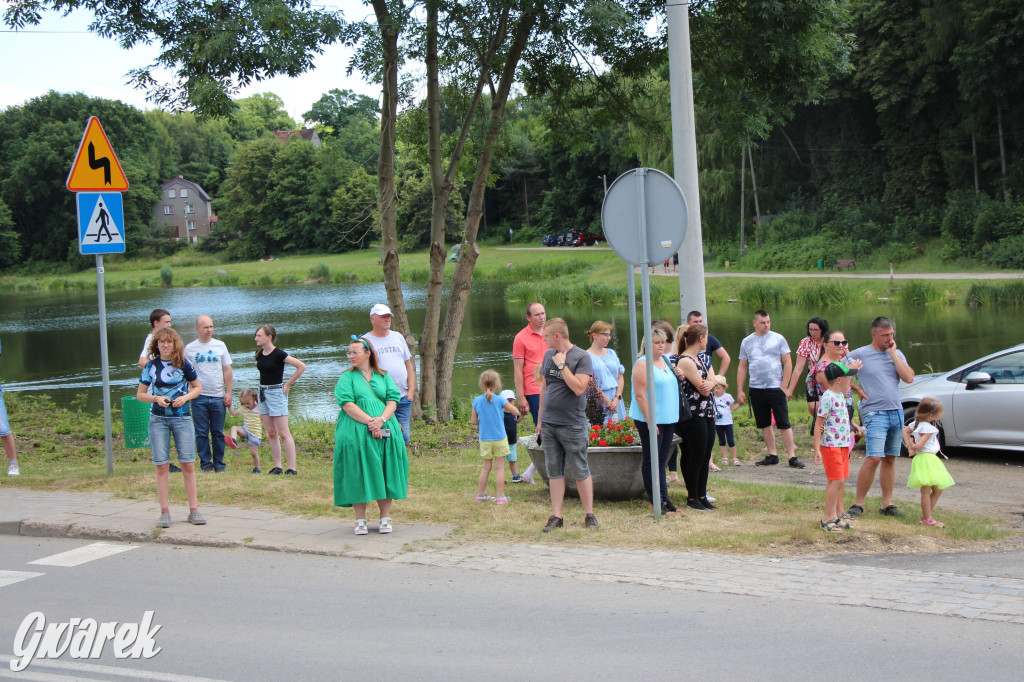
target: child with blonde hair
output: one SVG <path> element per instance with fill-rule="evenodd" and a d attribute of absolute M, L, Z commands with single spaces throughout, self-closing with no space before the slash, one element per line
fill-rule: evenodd
<path fill-rule="evenodd" d="M 934 509 L 943 489 L 954 485 L 954 481 L 939 457 L 941 453 L 938 440 L 938 429 L 935 422 L 941 418 L 943 409 L 941 403 L 932 398 L 924 398 L 918 406 L 915 416 L 915 421 L 902 430 L 903 440 L 912 459 L 912 466 L 907 488 L 920 488 L 921 494 L 922 524 L 937 527 L 946 526 L 933 518 Z"/>
<path fill-rule="evenodd" d="M 734 433 L 734 423 L 732 412 L 737 410 L 739 406 L 731 395 L 727 393 L 728 383 L 725 377 L 716 375 L 716 384 L 713 392 L 716 409 L 716 429 L 723 466 L 728 466 L 730 459 L 730 454 L 733 466 L 740 466 L 741 462 L 737 456 Z M 726 449 L 728 445 L 728 453 Z"/>
<path fill-rule="evenodd" d="M 257 474 L 261 473 L 258 449 L 262 440 L 262 422 L 257 407 L 258 401 L 256 392 L 250 389 L 245 389 L 240 393 L 239 400 L 242 409 L 228 408 L 231 415 L 243 417 L 243 426 L 232 426 L 228 434 L 224 436 L 227 446 L 233 449 L 237 448 L 237 441 L 244 437 L 248 444 L 253 463 L 252 473 Z"/>
<path fill-rule="evenodd" d="M 484 462 L 478 481 L 478 491 L 475 502 L 487 502 L 494 501 L 498 504 L 505 504 L 509 501 L 505 493 L 505 475 L 504 458 L 511 453 L 504 425 L 504 412 L 519 416 L 519 412 L 515 404 L 496 396 L 502 391 L 500 375 L 492 370 L 485 370 L 479 377 L 479 388 L 485 392 L 472 401 L 471 425 L 479 425 L 479 447 L 480 455 Z M 487 483 L 496 458 L 499 462 L 495 471 L 496 487 L 496 497 L 489 496 L 486 491 Z"/>

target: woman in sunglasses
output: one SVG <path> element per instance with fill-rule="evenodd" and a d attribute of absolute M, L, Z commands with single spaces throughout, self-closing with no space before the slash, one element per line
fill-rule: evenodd
<path fill-rule="evenodd" d="M 849 352 L 849 343 L 841 330 L 828 330 L 823 337 L 822 352 L 820 360 L 810 368 L 808 383 L 814 381 L 814 390 L 817 395 L 822 395 L 829 387 L 830 383 L 826 378 L 824 370 L 830 363 L 837 362 L 850 368 L 859 370 L 864 364 L 859 360 L 846 361 L 845 357 Z M 867 396 L 858 384 L 851 384 L 851 390 L 846 392 L 847 406 L 850 417 L 850 421 L 852 425 L 854 412 L 852 394 L 854 390 L 862 400 Z M 812 433 L 814 427 L 812 421 Z"/>

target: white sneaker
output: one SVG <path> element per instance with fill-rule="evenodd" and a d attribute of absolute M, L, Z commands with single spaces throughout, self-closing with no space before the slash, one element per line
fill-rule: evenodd
<path fill-rule="evenodd" d="M 9 476 L 20 476 L 20 471 L 19 466 L 17 461 L 10 461 L 8 465 L 7 474 Z"/>
<path fill-rule="evenodd" d="M 478 493 L 475 498 L 475 502 L 494 502 L 496 498 L 490 496 L 485 492 L 483 493 Z"/>

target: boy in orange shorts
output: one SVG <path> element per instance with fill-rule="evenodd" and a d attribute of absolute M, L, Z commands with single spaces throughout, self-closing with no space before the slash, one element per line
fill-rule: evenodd
<path fill-rule="evenodd" d="M 850 390 L 852 378 L 859 370 L 850 368 L 838 362 L 833 362 L 824 368 L 825 378 L 829 385 L 819 400 L 814 430 L 814 465 L 824 465 L 827 480 L 824 516 L 819 524 L 825 532 L 841 532 L 852 527 L 843 518 L 845 481 L 849 476 L 849 459 L 853 441 L 852 433 L 860 428 L 851 423 L 846 395 Z"/>

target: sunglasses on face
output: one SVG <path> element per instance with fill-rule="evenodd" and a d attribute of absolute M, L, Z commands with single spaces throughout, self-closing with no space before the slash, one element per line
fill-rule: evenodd
<path fill-rule="evenodd" d="M 849 345 L 849 342 L 846 340 L 832 340 L 829 342 L 836 346 L 840 346 L 840 347 Z"/>

